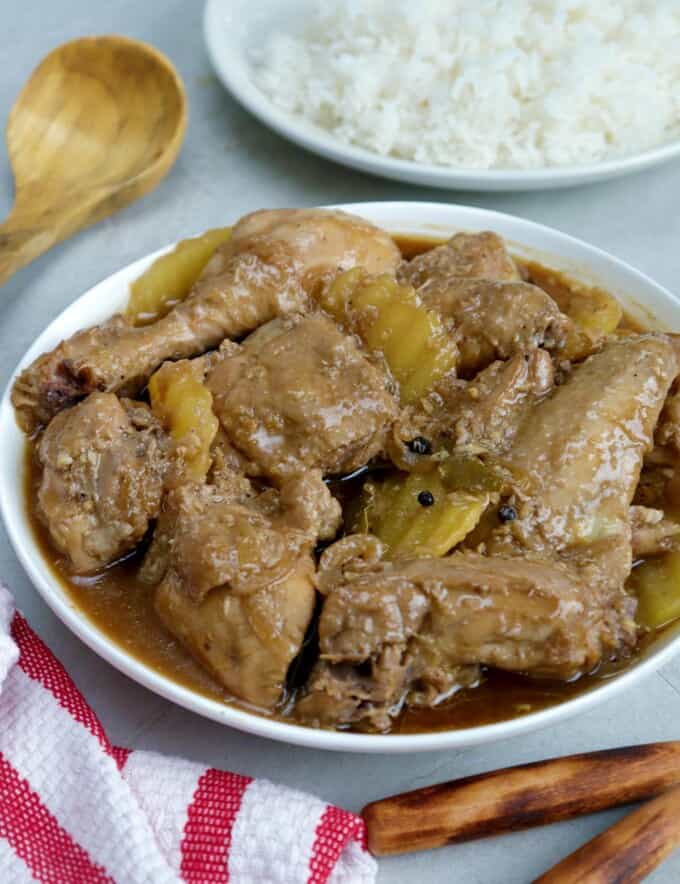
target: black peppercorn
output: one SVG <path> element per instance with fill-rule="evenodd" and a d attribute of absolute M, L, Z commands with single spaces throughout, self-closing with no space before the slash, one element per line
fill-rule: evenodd
<path fill-rule="evenodd" d="M 506 504 L 499 506 L 498 514 L 500 521 L 504 523 L 514 521 L 517 517 L 517 511 L 513 506 Z"/>
<path fill-rule="evenodd" d="M 407 447 L 412 453 L 420 455 L 429 455 L 432 451 L 432 443 L 426 437 L 418 436 L 407 443 Z"/>
<path fill-rule="evenodd" d="M 418 495 L 417 499 L 419 504 L 424 507 L 429 507 L 433 505 L 435 501 L 433 494 L 427 490 L 422 490 Z"/>

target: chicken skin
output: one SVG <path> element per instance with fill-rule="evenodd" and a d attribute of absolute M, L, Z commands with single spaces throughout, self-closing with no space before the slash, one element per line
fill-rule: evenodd
<path fill-rule="evenodd" d="M 195 356 L 215 347 L 226 338 L 238 338 L 277 316 L 303 312 L 309 308 L 309 294 L 327 275 L 362 265 L 371 273 L 394 273 L 401 255 L 389 235 L 359 218 L 344 213 L 320 210 L 277 210 L 259 212 L 244 217 L 235 227 L 232 238 L 213 257 L 187 298 L 151 325 L 135 327 L 121 314 L 100 325 L 80 332 L 43 355 L 23 371 L 15 383 L 12 398 L 19 423 L 27 433 L 49 422 L 52 416 L 94 391 L 118 392 L 123 395 L 135 395 L 162 362 Z"/>

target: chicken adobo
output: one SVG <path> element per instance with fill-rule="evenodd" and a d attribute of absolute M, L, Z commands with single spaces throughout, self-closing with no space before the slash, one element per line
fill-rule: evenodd
<path fill-rule="evenodd" d="M 126 647 L 177 679 L 252 709 L 318 727 L 382 731 L 471 724 L 465 705 L 480 697 L 478 723 L 551 703 L 631 657 L 641 642 L 680 613 L 680 397 L 678 348 L 673 336 L 632 327 L 613 296 L 514 257 L 495 233 L 458 233 L 445 243 L 408 244 L 351 215 L 325 210 L 257 211 L 178 254 L 178 274 L 195 265 L 194 283 L 163 285 L 174 259 L 170 254 L 137 287 L 138 307 L 78 333 L 38 359 L 17 378 L 12 395 L 18 422 L 29 436 L 28 505 L 47 554 L 77 603 Z"/>

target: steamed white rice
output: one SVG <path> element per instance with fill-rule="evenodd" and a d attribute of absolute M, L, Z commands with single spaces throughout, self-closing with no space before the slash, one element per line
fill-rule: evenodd
<path fill-rule="evenodd" d="M 314 4 L 303 30 L 295 34 L 273 33 L 253 58 L 255 83 L 280 108 L 313 121 L 343 141 L 383 154 L 432 164 L 476 168 L 530 168 L 590 163 L 634 153 L 680 137 L 680 0 L 432 0 L 326 0 Z"/>

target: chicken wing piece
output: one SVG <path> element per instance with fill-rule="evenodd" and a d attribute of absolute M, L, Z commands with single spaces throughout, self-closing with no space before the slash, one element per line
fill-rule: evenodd
<path fill-rule="evenodd" d="M 460 382 L 449 391 L 444 391 L 445 410 L 450 416 L 449 434 L 456 446 L 478 446 L 497 453 L 506 451 L 510 448 L 519 429 L 533 407 L 550 393 L 554 384 L 554 367 L 548 352 L 538 349 L 525 353 L 519 353 L 506 362 L 497 361 L 481 372 L 471 382 Z"/>
<path fill-rule="evenodd" d="M 103 567 L 134 547 L 146 533 L 150 520 L 156 517 L 160 509 L 166 459 L 165 442 L 161 428 L 146 405 L 119 399 L 112 393 L 93 393 L 85 401 L 54 418 L 40 440 L 37 451 L 42 470 L 41 484 L 38 492 L 38 508 L 56 547 L 68 557 L 70 568 L 77 573 L 87 573 Z"/>
<path fill-rule="evenodd" d="M 309 292 L 329 274 L 361 264 L 373 273 L 394 272 L 401 256 L 389 235 L 360 219 L 344 213 L 320 210 L 280 210 L 258 212 L 245 217 L 235 226 L 232 238 L 213 257 L 188 297 L 157 322 L 143 327 L 134 327 L 120 314 L 103 324 L 76 334 L 26 368 L 15 382 L 12 398 L 21 428 L 28 432 L 48 422 L 54 414 L 95 390 L 119 392 L 129 395 L 136 393 L 163 361 L 191 357 L 217 346 L 225 338 L 239 337 L 277 316 L 306 310 Z"/>
<path fill-rule="evenodd" d="M 635 636 L 631 626 L 614 635 L 599 603 L 589 595 L 576 570 L 561 563 L 506 557 L 487 557 L 471 553 L 455 553 L 447 557 L 368 562 L 355 559 L 345 562 L 324 584 L 332 587 L 324 603 L 319 624 L 320 660 L 310 678 L 308 693 L 297 705 L 297 714 L 305 721 L 326 726 L 362 722 L 384 730 L 402 703 L 431 705 L 478 679 L 480 663 L 536 677 L 568 679 L 591 669 L 611 647 L 618 647 L 624 637 Z M 628 616 L 632 625 L 632 601 Z"/>
<path fill-rule="evenodd" d="M 396 401 L 388 390 L 386 373 L 371 363 L 359 348 L 354 338 L 343 332 L 323 314 L 274 320 L 250 335 L 236 354 L 220 361 L 209 375 L 206 383 L 213 396 L 213 408 L 231 444 L 251 462 L 249 471 L 279 480 L 314 468 L 326 474 L 346 473 L 364 464 L 382 449 L 388 428 L 397 415 Z"/>
<path fill-rule="evenodd" d="M 315 604 L 313 548 L 322 523 L 335 534 L 340 524 L 340 509 L 320 480 L 310 486 L 296 480 L 295 487 L 257 492 L 247 479 L 235 475 L 217 485 L 186 484 L 172 490 L 165 498 L 163 512 L 140 576 L 148 582 L 161 581 L 155 596 L 156 608 L 164 624 L 231 694 L 266 707 L 272 707 L 280 697 L 289 664 L 300 648 Z"/>
<path fill-rule="evenodd" d="M 548 557 L 560 553 L 607 549 L 605 577 L 609 586 L 621 587 L 631 568 L 630 505 L 638 482 L 645 453 L 651 450 L 656 424 L 668 390 L 679 369 L 675 354 L 668 340 L 661 335 L 648 334 L 628 337 L 605 348 L 576 367 L 566 381 L 528 414 L 507 457 L 512 467 L 526 477 L 525 487 L 515 501 L 518 518 L 499 528 L 488 545 L 490 551 L 518 550 L 536 552 Z"/>
<path fill-rule="evenodd" d="M 457 379 L 441 386 L 425 407 L 402 410 L 388 439 L 387 452 L 395 465 L 404 470 L 419 469 L 425 459 L 409 451 L 409 441 L 419 436 L 435 442 L 442 442 L 448 449 L 455 448 L 474 452 L 500 454 L 508 450 L 525 418 L 533 407 L 551 392 L 554 382 L 554 366 L 549 354 L 540 348 L 525 354 L 519 353 L 506 362 L 496 361 L 482 371 L 471 382 Z"/>
<path fill-rule="evenodd" d="M 478 278 L 502 281 L 521 281 L 521 276 L 515 263 L 509 254 L 501 237 L 491 231 L 476 233 L 457 233 L 446 243 L 436 247 L 400 265 L 398 272 L 399 280 L 419 288 L 431 280 L 458 277 Z"/>

